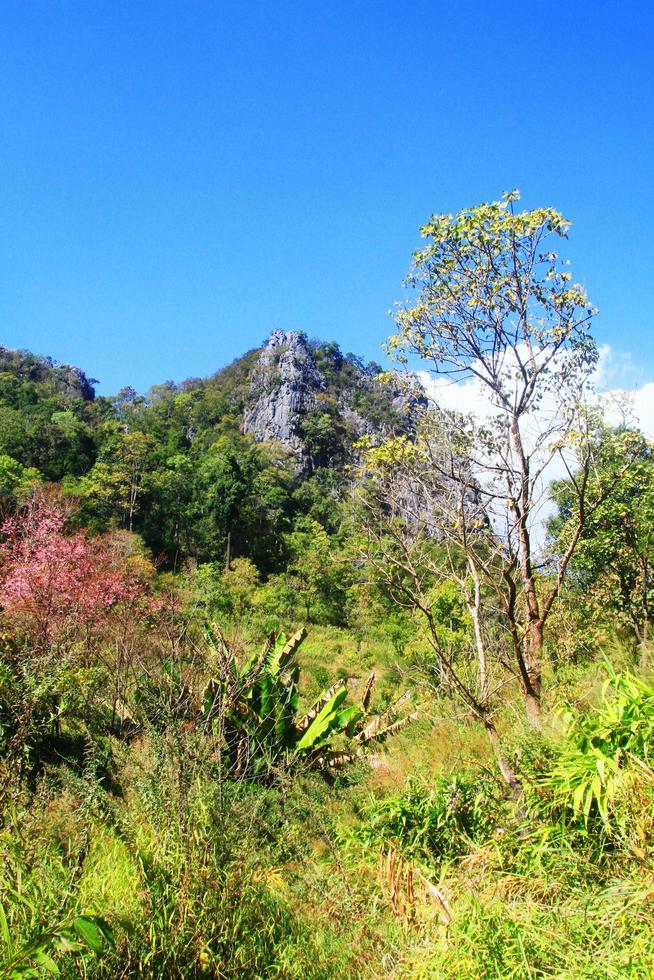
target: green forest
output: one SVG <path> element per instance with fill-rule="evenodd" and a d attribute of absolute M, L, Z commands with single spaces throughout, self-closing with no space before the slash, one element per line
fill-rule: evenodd
<path fill-rule="evenodd" d="M 83 370 L 22 350 L 0 349 L 0 977 L 176 978 L 648 978 L 654 976 L 654 674 L 650 620 L 654 601 L 654 446 L 638 428 L 627 402 L 608 409 L 593 385 L 599 357 L 592 302 L 564 257 L 570 223 L 552 207 L 524 210 L 515 191 L 495 201 L 427 219 L 406 280 L 408 301 L 397 309 L 381 366 L 306 333 L 274 330 L 262 345 L 209 376 L 101 397 Z M 449 408 L 437 393 L 460 382 L 483 394 L 485 411 Z"/>

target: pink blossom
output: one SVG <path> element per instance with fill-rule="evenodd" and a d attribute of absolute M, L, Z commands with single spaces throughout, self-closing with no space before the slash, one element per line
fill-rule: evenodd
<path fill-rule="evenodd" d="M 51 491 L 44 491 L 35 495 L 23 509 L 6 517 L 0 527 L 0 602 L 5 616 L 22 624 L 43 643 L 47 643 L 64 629 L 81 625 L 92 631 L 99 630 L 113 606 L 139 598 L 143 591 L 142 583 L 117 556 L 107 536 L 90 537 L 82 531 L 66 533 L 73 506 Z"/>

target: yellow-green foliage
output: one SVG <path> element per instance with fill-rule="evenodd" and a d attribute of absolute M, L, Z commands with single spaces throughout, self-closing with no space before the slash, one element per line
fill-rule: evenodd
<path fill-rule="evenodd" d="M 654 785 L 643 768 L 627 792 L 614 795 L 615 832 L 608 836 L 591 822 L 563 831 L 544 812 L 536 795 L 534 812 L 524 822 L 496 780 L 481 729 L 468 721 L 424 718 L 387 747 L 374 770 L 356 769 L 331 787 L 318 777 L 298 777 L 273 789 L 223 781 L 186 730 L 140 736 L 129 744 L 113 740 L 114 792 L 99 787 L 92 774 L 74 775 L 63 768 L 40 780 L 34 795 L 20 799 L 4 812 L 0 841 L 0 896 L 15 942 L 25 943 L 51 925 L 81 913 L 103 915 L 113 928 L 117 949 L 83 957 L 87 977 L 155 977 L 412 978 L 542 977 L 647 978 L 654 969 L 654 873 Z M 548 739 L 515 737 L 516 759 L 527 787 L 538 787 L 538 773 L 555 765 L 574 731 Z M 357 641 L 328 630 L 314 642 L 330 644 L 332 677 L 342 670 L 355 676 Z M 603 723 L 602 705 L 586 707 L 586 727 Z M 73 963 L 53 952 L 63 976 L 75 976 Z M 318 666 L 317 651 L 307 644 L 305 672 Z M 392 691 L 392 671 L 379 668 Z M 389 847 L 397 848 L 390 873 Z"/>

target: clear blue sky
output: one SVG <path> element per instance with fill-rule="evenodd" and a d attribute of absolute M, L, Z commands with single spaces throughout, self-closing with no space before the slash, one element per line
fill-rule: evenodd
<path fill-rule="evenodd" d="M 398 298 L 420 224 L 434 211 L 453 211 L 519 186 L 526 206 L 553 204 L 574 221 L 569 255 L 600 310 L 595 335 L 622 352 L 632 352 L 637 369 L 654 378 L 654 346 L 652 342 L 654 158 L 654 10 L 650 2 L 525 1 L 267 2 L 92 0 L 4 0 L 2 11 L 0 74 L 1 193 L 0 288 L 1 342 L 76 363 L 101 381 L 101 393 L 208 373 L 260 342 L 272 327 L 303 330 L 374 359 L 393 325 L 386 312 Z"/>

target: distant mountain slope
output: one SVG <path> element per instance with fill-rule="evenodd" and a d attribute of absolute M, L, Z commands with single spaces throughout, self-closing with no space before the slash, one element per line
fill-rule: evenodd
<path fill-rule="evenodd" d="M 12 389 L 18 400 L 24 400 L 30 388 L 58 396 L 62 399 L 90 401 L 95 397 L 94 386 L 96 382 L 86 376 L 84 372 L 77 367 L 59 363 L 51 358 L 40 357 L 23 350 L 14 350 L 0 345 L 0 376 L 3 385 L 2 397 L 6 399 Z"/>
<path fill-rule="evenodd" d="M 256 442 L 277 442 L 294 454 L 302 471 L 310 473 L 323 466 L 339 466 L 351 456 L 353 444 L 364 434 L 406 431 L 411 425 L 411 399 L 397 389 L 379 386 L 375 380 L 381 369 L 374 363 L 366 364 L 353 354 L 343 355 L 337 344 L 308 340 L 306 334 L 274 330 L 260 349 L 254 349 L 207 378 L 155 385 L 145 397 L 127 388 L 113 398 L 100 398 L 94 412 L 87 405 L 95 400 L 94 383 L 81 369 L 46 358 L 0 346 L 0 451 L 18 459 L 22 464 L 39 467 L 49 478 L 58 479 L 68 472 L 80 473 L 92 463 L 92 447 L 73 440 L 79 459 L 74 461 L 67 450 L 59 461 L 55 459 L 67 437 L 84 433 L 88 440 L 95 423 L 109 414 L 125 416 L 125 406 L 140 406 L 140 414 L 162 414 L 162 405 L 174 404 L 177 412 L 165 411 L 165 417 L 184 429 L 180 446 L 192 444 L 199 432 L 216 427 L 250 434 Z M 52 452 L 45 451 L 44 440 L 51 443 Z M 135 423 L 134 412 L 129 411 L 130 423 Z M 171 434 L 160 431 L 161 439 Z"/>
<path fill-rule="evenodd" d="M 0 455 L 10 457 L 24 466 L 38 468 L 48 479 L 57 480 L 69 473 L 82 474 L 92 463 L 95 455 L 92 434 L 94 423 L 94 383 L 78 368 L 57 363 L 51 359 L 36 356 L 26 351 L 16 351 L 0 346 Z"/>
<path fill-rule="evenodd" d="M 337 466 L 351 457 L 353 444 L 362 436 L 405 431 L 411 426 L 412 399 L 398 389 L 379 385 L 376 380 L 381 368 L 373 363 L 366 365 L 353 354 L 343 355 L 337 344 L 310 343 L 304 334 L 275 330 L 261 349 L 250 380 L 250 389 L 243 420 L 243 431 L 252 434 L 257 442 L 277 441 L 294 452 L 305 471 L 312 472 L 322 466 Z"/>
<path fill-rule="evenodd" d="M 96 531 L 121 528 L 138 533 L 152 552 L 174 569 L 188 559 L 200 563 L 225 560 L 224 555 L 249 557 L 265 575 L 286 566 L 290 552 L 288 535 L 314 521 L 333 534 L 341 524 L 341 502 L 347 498 L 359 441 L 364 434 L 376 438 L 411 431 L 419 404 L 425 400 L 420 390 L 409 394 L 377 382 L 380 366 L 341 352 L 337 344 L 310 340 L 303 333 L 274 331 L 261 348 L 250 351 L 207 378 L 155 384 L 145 396 L 128 387 L 111 397 L 94 397 L 93 384 L 81 370 L 24 352 L 0 348 L 0 498 L 17 500 L 18 488 L 35 479 L 61 482 L 63 492 L 76 498 L 78 521 Z"/>

